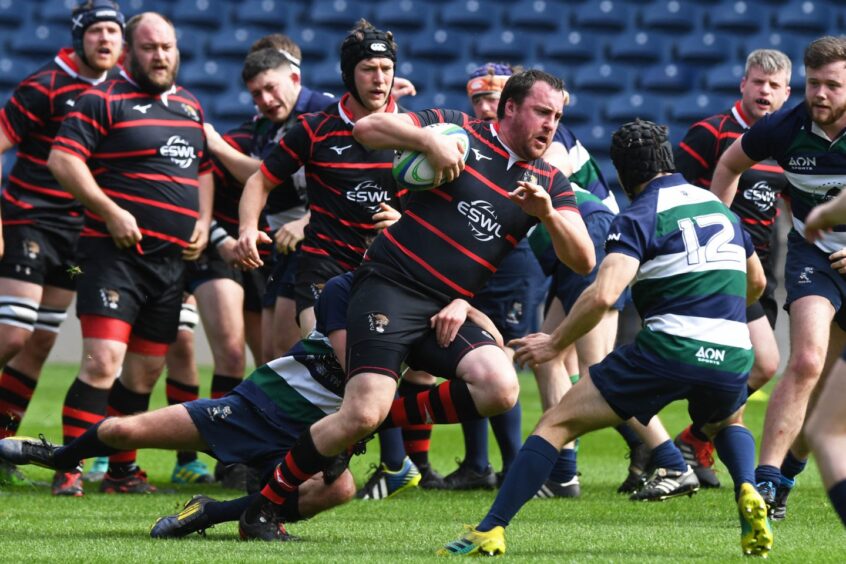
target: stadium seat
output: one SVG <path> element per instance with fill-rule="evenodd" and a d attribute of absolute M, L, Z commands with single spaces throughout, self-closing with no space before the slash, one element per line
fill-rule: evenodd
<path fill-rule="evenodd" d="M 235 88 L 217 97 L 211 107 L 211 114 L 217 119 L 235 120 L 241 122 L 245 121 L 256 113 L 255 107 L 251 97 L 243 88 Z M 222 135 L 226 130 L 219 129 L 217 123 L 213 122 L 215 126 Z"/>
<path fill-rule="evenodd" d="M 604 114 L 607 121 L 619 124 L 631 121 L 637 118 L 659 122 L 663 122 L 663 103 L 658 97 L 634 92 L 627 92 L 608 99 L 605 106 Z"/>
<path fill-rule="evenodd" d="M 32 4 L 23 4 L 15 0 L 0 0 L 0 26 L 19 27 L 29 20 L 33 10 Z M 68 21 L 70 16 L 69 10 L 66 14 L 66 21 Z"/>
<path fill-rule="evenodd" d="M 761 48 L 777 49 L 783 51 L 797 66 L 802 61 L 805 47 L 807 46 L 807 40 L 801 40 L 790 32 L 777 30 L 771 30 L 758 33 L 758 34 L 746 37 L 743 41 L 744 52 L 740 54 L 745 62 L 745 55 L 753 50 Z"/>
<path fill-rule="evenodd" d="M 422 0 L 385 0 L 376 5 L 373 12 L 373 23 L 379 27 L 390 30 L 404 29 L 415 30 L 430 24 L 434 17 L 435 11 L 429 9 L 428 5 Z M 401 46 L 404 42 L 403 35 L 397 37 Z"/>
<path fill-rule="evenodd" d="M 239 82 L 240 68 L 236 66 L 232 67 L 223 63 L 210 59 L 205 58 L 183 65 L 180 71 L 179 82 L 190 90 L 198 89 L 224 91 L 235 81 Z"/>
<path fill-rule="evenodd" d="M 734 102 L 740 96 L 734 97 L 728 95 L 716 94 L 712 95 L 700 92 L 696 92 L 675 98 L 667 105 L 668 119 L 679 124 L 684 127 L 688 127 L 694 123 L 706 117 L 729 110 Z"/>
<path fill-rule="evenodd" d="M 395 70 L 395 75 L 401 77 L 406 78 L 412 81 L 417 89 L 418 95 L 435 88 L 435 77 L 442 72 L 442 67 L 434 63 L 423 60 L 399 60 Z"/>
<path fill-rule="evenodd" d="M 709 93 L 729 93 L 739 95 L 739 86 L 744 74 L 744 63 L 737 62 L 735 63 L 729 63 L 717 66 L 705 72 L 705 91 Z"/>
<path fill-rule="evenodd" d="M 46 62 L 26 57 L 21 57 L 10 55 L 0 56 L 0 90 L 10 93 L 20 82 L 20 81 L 33 72 Z M 5 103 L 9 96 L 0 100 L 0 103 Z"/>
<path fill-rule="evenodd" d="M 339 93 L 345 90 L 341 76 L 340 64 L 338 60 L 329 59 L 311 67 L 308 74 L 308 86 L 317 90 L 327 91 L 331 91 Z"/>
<path fill-rule="evenodd" d="M 690 63 L 713 64 L 734 60 L 736 56 L 735 41 L 729 36 L 708 31 L 691 34 L 680 39 L 676 44 L 676 52 L 679 60 Z"/>
<path fill-rule="evenodd" d="M 594 123 L 597 119 L 598 110 L 597 109 L 598 105 L 594 97 L 588 95 L 582 96 L 577 94 L 571 93 L 569 105 L 564 108 L 562 122 L 566 125 L 587 124 Z"/>
<path fill-rule="evenodd" d="M 174 4 L 173 0 L 131 0 L 127 1 L 120 1 L 119 3 L 122 11 L 127 18 L 137 14 L 149 11 L 153 11 L 167 16 L 171 15 Z"/>
<path fill-rule="evenodd" d="M 220 0 L 179 0 L 175 4 L 172 11 L 171 16 L 174 22 L 178 22 L 181 25 L 188 25 L 210 29 L 216 29 L 220 27 L 221 23 L 229 19 L 229 11 L 230 5 Z"/>
<path fill-rule="evenodd" d="M 619 31 L 625 29 L 629 22 L 630 17 L 628 8 L 622 0 L 591 0 L 573 12 L 574 28 L 581 30 L 596 30 Z"/>
<path fill-rule="evenodd" d="M 339 53 L 341 43 L 346 34 L 346 32 L 336 29 L 323 28 L 305 25 L 307 26 L 296 26 L 288 32 L 289 37 L 295 41 L 300 48 L 303 56 L 302 58 L 306 67 L 309 63 L 322 60 L 328 56 L 333 58 L 337 58 Z"/>
<path fill-rule="evenodd" d="M 23 26 L 14 33 L 10 45 L 12 51 L 17 54 L 44 57 L 52 57 L 62 47 L 70 45 L 70 34 L 67 24 L 58 25 L 54 24 L 29 23 Z"/>
<path fill-rule="evenodd" d="M 532 62 L 528 62 L 523 66 L 526 68 L 533 68 L 542 70 L 559 78 L 565 82 L 565 86 L 569 89 L 570 78 L 573 73 L 573 67 L 556 61 L 544 60 L 537 60 Z"/>
<path fill-rule="evenodd" d="M 244 26 L 235 26 L 219 30 L 210 39 L 207 49 L 207 54 L 213 57 L 219 57 L 223 58 L 227 57 L 242 60 L 244 56 L 248 53 L 250 46 L 258 39 L 264 35 L 265 30 Z"/>
<path fill-rule="evenodd" d="M 346 31 L 352 28 L 360 18 L 370 19 L 370 15 L 367 3 L 361 3 L 354 0 L 318 0 L 310 4 L 310 6 L 305 13 L 306 21 L 316 25 L 340 28 Z"/>
<path fill-rule="evenodd" d="M 577 138 L 594 157 L 601 156 L 607 156 L 610 151 L 610 140 L 613 130 L 621 124 L 591 123 L 581 125 L 575 123 L 571 129 Z"/>
<path fill-rule="evenodd" d="M 440 22 L 451 29 L 467 31 L 476 30 L 486 30 L 500 21 L 500 8 L 496 6 L 490 6 L 478 0 L 455 0 L 440 10 Z"/>
<path fill-rule="evenodd" d="M 573 87 L 574 91 L 581 94 L 585 91 L 610 93 L 608 92 L 618 92 L 628 87 L 630 83 L 630 73 L 624 66 L 605 63 L 586 64 L 578 68 L 573 76 Z"/>
<path fill-rule="evenodd" d="M 541 0 L 521 0 L 508 6 L 505 15 L 507 25 L 511 28 L 532 32 L 564 30 L 563 24 L 569 20 L 569 12 L 565 7 Z"/>
<path fill-rule="evenodd" d="M 447 90 L 459 93 L 465 93 L 467 81 L 469 76 L 472 71 L 487 61 L 475 59 L 461 59 L 461 60 L 438 66 L 440 79 L 440 85 L 443 90 Z"/>
<path fill-rule="evenodd" d="M 73 9 L 79 3 L 72 0 L 66 1 L 54 1 L 45 3 L 38 7 L 37 19 L 40 23 L 51 24 L 62 24 L 69 25 Z M 20 1 L 14 3 L 20 5 Z"/>
<path fill-rule="evenodd" d="M 176 28 L 177 36 L 177 45 L 180 52 L 181 61 L 193 60 L 203 49 L 203 44 L 206 39 L 206 33 L 197 33 L 191 29 Z"/>
<path fill-rule="evenodd" d="M 659 31 L 675 34 L 687 33 L 694 29 L 695 23 L 699 18 L 698 12 L 694 6 L 687 2 L 676 0 L 667 0 L 644 6 L 641 10 L 641 24 L 644 29 Z"/>
<path fill-rule="evenodd" d="M 829 9 L 825 2 L 810 0 L 799 0 L 775 10 L 774 26 L 779 29 L 805 34 L 820 35 L 826 33 L 834 20 L 835 15 Z"/>
<path fill-rule="evenodd" d="M 295 22 L 299 20 L 300 16 L 304 11 L 304 7 L 282 0 L 247 0 L 235 8 L 232 13 L 236 22 L 244 25 L 268 28 L 268 32 L 282 32 L 293 27 Z"/>
<path fill-rule="evenodd" d="M 655 92 L 673 94 L 680 94 L 686 92 L 692 87 L 695 73 L 689 66 L 682 64 L 670 63 L 666 64 L 656 65 L 643 70 L 640 74 L 640 87 L 645 90 L 655 93 Z"/>
<path fill-rule="evenodd" d="M 612 37 L 608 42 L 607 53 L 609 60 L 637 65 L 646 65 L 663 60 L 667 44 L 659 38 L 645 31 L 635 31 Z"/>
<path fill-rule="evenodd" d="M 711 27 L 716 30 L 745 34 L 758 32 L 766 22 L 762 15 L 767 10 L 765 6 L 743 0 L 738 0 L 725 3 L 725 9 L 712 10 L 707 16 Z"/>
<path fill-rule="evenodd" d="M 554 59 L 563 63 L 570 64 L 577 64 L 592 61 L 598 56 L 599 52 L 596 40 L 592 34 L 588 33 L 582 33 L 578 31 L 570 31 L 555 41 L 541 43 L 540 50 L 545 57 Z"/>
<path fill-rule="evenodd" d="M 528 58 L 533 51 L 533 43 L 532 39 L 521 34 L 505 29 L 498 28 L 482 34 L 475 39 L 474 53 L 480 58 L 488 60 L 522 61 Z"/>
<path fill-rule="evenodd" d="M 417 111 L 434 108 L 455 109 L 467 113 L 472 116 L 472 109 L 466 95 L 447 91 L 439 91 L 435 90 L 430 93 L 409 98 L 407 102 L 404 99 L 402 105 L 412 110 Z"/>
<path fill-rule="evenodd" d="M 466 35 L 456 31 L 451 31 L 439 26 L 434 26 L 417 33 L 414 37 L 404 41 L 411 56 L 437 60 L 443 62 L 456 59 L 460 55 L 466 52 Z"/>

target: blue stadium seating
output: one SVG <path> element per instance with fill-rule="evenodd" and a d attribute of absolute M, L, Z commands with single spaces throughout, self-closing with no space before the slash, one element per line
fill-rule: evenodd
<path fill-rule="evenodd" d="M 71 40 L 68 25 L 61 25 L 30 22 L 14 33 L 10 45 L 12 51 L 20 55 L 47 57 L 54 56 L 60 47 L 70 46 Z"/>
<path fill-rule="evenodd" d="M 232 11 L 235 21 L 244 25 L 268 28 L 268 33 L 274 32 L 279 33 L 295 27 L 295 23 L 304 11 L 303 7 L 281 0 L 246 0 Z"/>
<path fill-rule="evenodd" d="M 297 43 L 301 50 L 303 57 L 303 62 L 304 66 L 308 66 L 310 62 L 316 62 L 328 57 L 337 59 L 341 43 L 346 34 L 345 32 L 337 29 L 331 29 L 322 27 L 308 26 L 298 26 L 288 32 L 289 37 Z"/>
<path fill-rule="evenodd" d="M 234 26 L 222 29 L 213 35 L 213 40 L 210 40 L 207 46 L 207 53 L 215 57 L 227 57 L 242 60 L 248 52 L 250 47 L 254 42 L 265 34 L 265 30 L 246 26 Z"/>
<path fill-rule="evenodd" d="M 583 125 L 575 124 L 571 128 L 573 132 L 580 141 L 594 157 L 598 157 L 607 156 L 610 151 L 610 135 L 619 124 L 607 124 L 604 122 L 595 122 L 597 123 Z M 616 176 L 610 176 L 609 179 Z"/>
<path fill-rule="evenodd" d="M 533 42 L 531 38 L 526 37 L 507 29 L 496 29 L 480 35 L 476 38 L 474 52 L 479 58 L 490 60 L 520 61 L 526 59 L 533 52 Z"/>
<path fill-rule="evenodd" d="M 229 4 L 219 0 L 178 0 L 173 9 L 171 15 L 173 21 L 178 22 L 182 25 L 187 25 L 212 29 L 216 29 L 220 27 L 221 23 L 228 20 Z"/>
<path fill-rule="evenodd" d="M 466 86 L 470 72 L 487 61 L 462 59 L 445 65 L 437 66 L 441 69 L 440 76 L 440 86 L 444 89 L 462 93 L 466 91 Z"/>
<path fill-rule="evenodd" d="M 777 28 L 791 31 L 795 33 L 805 33 L 813 35 L 821 35 L 827 32 L 834 19 L 834 15 L 825 3 L 811 0 L 799 0 L 779 8 L 775 13 L 774 23 Z"/>
<path fill-rule="evenodd" d="M 598 105 L 593 97 L 586 95 L 571 94 L 569 104 L 564 110 L 562 121 L 566 124 L 587 124 L 594 123 L 598 117 Z"/>
<path fill-rule="evenodd" d="M 521 0 L 507 7 L 505 18 L 509 28 L 531 32 L 555 31 L 559 29 L 565 21 L 569 20 L 569 13 L 563 6 L 555 5 L 549 2 L 534 0 Z"/>
<path fill-rule="evenodd" d="M 598 47 L 594 36 L 589 33 L 582 33 L 578 31 L 570 31 L 556 41 L 541 43 L 540 49 L 542 56 L 554 59 L 561 62 L 571 64 L 576 64 L 594 60 L 598 53 Z"/>
<path fill-rule="evenodd" d="M 70 28 L 71 16 L 73 9 L 78 3 L 73 0 L 69 0 L 68 2 L 60 1 L 49 2 L 39 7 L 39 11 L 40 21 L 44 23 L 64 24 L 69 32 Z M 20 2 L 15 3 L 20 5 Z"/>
<path fill-rule="evenodd" d="M 416 34 L 413 40 L 408 42 L 407 51 L 411 56 L 437 60 L 443 62 L 454 59 L 466 52 L 467 37 L 460 32 L 446 29 L 439 26 L 432 26 Z"/>
<path fill-rule="evenodd" d="M 180 52 L 181 59 L 184 61 L 193 60 L 204 48 L 205 34 L 192 33 L 192 30 L 179 28 L 177 26 L 177 45 Z"/>
<path fill-rule="evenodd" d="M 42 65 L 46 63 L 47 59 L 41 61 L 26 57 L 18 57 L 10 55 L 6 56 L 0 57 L 0 91 L 6 92 L 10 93 L 22 79 L 36 70 Z M 6 98 L 1 101 L 5 102 Z"/>
<path fill-rule="evenodd" d="M 657 97 L 648 94 L 632 93 L 625 93 L 608 99 L 604 111 L 605 118 L 613 123 L 618 125 L 639 118 L 659 122 L 663 122 L 663 102 Z"/>
<path fill-rule="evenodd" d="M 360 18 L 370 19 L 370 12 L 368 3 L 358 2 L 354 0 L 318 0 L 310 4 L 306 14 L 307 21 L 315 25 L 334 27 L 349 31 L 353 27 Z"/>
<path fill-rule="evenodd" d="M 693 29 L 698 18 L 698 12 L 692 4 L 677 0 L 666 0 L 644 6 L 641 10 L 641 22 L 643 27 L 648 30 L 661 31 L 676 34 L 681 34 L 689 32 Z"/>
<path fill-rule="evenodd" d="M 628 7 L 622 0 L 591 0 L 573 12 L 573 29 L 580 29 L 618 31 L 624 30 L 629 23 L 630 17 Z"/>
<path fill-rule="evenodd" d="M 403 106 L 415 111 L 434 108 L 445 108 L 458 110 L 472 115 L 472 109 L 466 94 L 460 94 L 453 91 L 439 91 L 435 90 L 430 93 L 420 95 L 410 98 L 400 100 Z"/>
<path fill-rule="evenodd" d="M 384 0 L 375 6 L 373 13 L 373 23 L 381 28 L 394 31 L 407 29 L 416 30 L 428 24 L 433 20 L 435 13 L 424 0 Z M 405 34 L 397 34 L 396 38 L 399 44 L 404 43 Z"/>
<path fill-rule="evenodd" d="M 692 34 L 680 39 L 676 45 L 676 55 L 682 62 L 705 64 L 715 64 L 734 59 L 736 55 L 736 42 L 728 35 L 707 31 Z"/>
<path fill-rule="evenodd" d="M 692 79 L 695 74 L 689 67 L 683 64 L 670 63 L 666 64 L 656 65 L 643 70 L 640 74 L 639 83 L 641 88 L 649 92 L 656 93 L 678 94 L 687 91 L 692 85 Z"/>
<path fill-rule="evenodd" d="M 255 107 L 251 97 L 244 89 L 234 89 L 223 94 L 217 97 L 213 104 L 207 110 L 211 110 L 210 114 L 216 119 L 243 122 L 251 116 L 255 114 Z M 218 123 L 214 122 L 215 126 L 221 134 L 227 132 L 218 128 Z"/>
<path fill-rule="evenodd" d="M 330 59 L 312 67 L 308 75 L 308 84 L 311 88 L 339 93 L 344 91 L 343 83 L 341 77 L 339 61 Z"/>
<path fill-rule="evenodd" d="M 704 118 L 715 114 L 727 111 L 739 96 L 732 97 L 728 95 L 714 94 L 709 94 L 701 92 L 695 92 L 673 99 L 672 103 L 668 105 L 668 119 L 687 127 Z"/>
<path fill-rule="evenodd" d="M 748 34 L 749 33 L 756 33 L 764 27 L 765 22 L 761 16 L 763 7 L 755 3 L 742 0 L 729 2 L 725 9 L 715 10 L 708 14 L 708 19 L 712 28 L 716 30 Z"/>
<path fill-rule="evenodd" d="M 200 89 L 222 91 L 226 90 L 233 81 L 237 81 L 240 87 L 240 66 L 236 64 L 230 65 L 211 59 L 205 59 L 185 64 L 180 71 L 179 81 L 191 90 Z"/>
<path fill-rule="evenodd" d="M 616 36 L 609 40 L 607 50 L 608 58 L 613 61 L 642 65 L 646 65 L 660 61 L 665 58 L 666 44 L 658 37 L 646 31 L 634 31 Z"/>
<path fill-rule="evenodd" d="M 0 26 L 18 27 L 30 19 L 33 6 L 29 4 L 22 5 L 21 2 L 13 0 L 0 0 Z M 66 14 L 68 22 L 69 20 L 69 12 Z"/>
<path fill-rule="evenodd" d="M 450 28 L 464 31 L 481 30 L 485 30 L 491 27 L 491 25 L 499 19 L 499 7 L 495 6 L 486 5 L 478 0 L 461 0 L 453 2 L 439 10 L 441 23 Z"/>
<path fill-rule="evenodd" d="M 739 86 L 744 74 L 745 66 L 745 62 L 733 62 L 717 66 L 709 70 L 705 74 L 705 90 L 706 92 L 739 94 Z"/>
<path fill-rule="evenodd" d="M 442 67 L 434 63 L 422 60 L 415 61 L 411 60 L 399 60 L 396 65 L 395 76 L 407 78 L 413 82 L 419 95 L 428 91 L 434 89 L 435 77 L 442 71 Z"/>
<path fill-rule="evenodd" d="M 601 93 L 618 92 L 629 87 L 631 83 L 630 74 L 628 69 L 620 65 L 615 65 L 607 63 L 594 63 L 579 67 L 573 76 L 573 89 L 577 92 L 581 92 L 585 91 L 590 92 Z"/>

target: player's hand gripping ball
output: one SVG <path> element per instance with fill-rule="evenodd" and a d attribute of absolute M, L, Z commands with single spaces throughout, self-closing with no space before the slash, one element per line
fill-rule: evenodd
<path fill-rule="evenodd" d="M 424 191 L 435 187 L 434 180 L 435 173 L 424 153 L 412 150 L 396 151 L 393 163 L 393 176 L 400 186 L 412 191 Z M 465 130 L 457 124 L 449 123 L 435 123 L 425 127 L 435 129 L 440 135 L 453 137 L 458 140 L 463 148 L 463 161 L 467 160 L 470 150 L 469 136 Z"/>

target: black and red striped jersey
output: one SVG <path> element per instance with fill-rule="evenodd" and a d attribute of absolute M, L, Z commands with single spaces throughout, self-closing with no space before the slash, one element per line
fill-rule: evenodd
<path fill-rule="evenodd" d="M 99 81 L 79 75 L 79 67 L 71 56 L 73 49 L 66 48 L 60 50 L 54 59 L 24 79 L 15 89 L 11 98 L 0 112 L 0 126 L 8 139 L 17 146 L 17 159 L 9 175 L 9 181 L 2 194 L 2 214 L 4 225 L 38 223 L 41 227 L 81 230 L 83 221 L 81 204 L 62 188 L 46 167 L 46 163 L 53 140 L 65 115 L 75 110 L 76 98 L 82 92 L 108 78 L 115 78 L 120 70 L 116 68 Z"/>
<path fill-rule="evenodd" d="M 527 214 L 508 198 L 508 193 L 516 189 L 518 180 L 527 180 L 539 184 L 547 191 L 556 210 L 578 212 L 575 197 L 567 178 L 556 169 L 541 159 L 528 162 L 520 160 L 500 139 L 497 124 L 473 119 L 463 113 L 453 110 L 429 110 L 408 114 L 418 126 L 442 122 L 457 123 L 469 133 L 470 153 L 463 172 L 452 182 L 427 191 L 412 192 L 407 196 L 402 217 L 378 236 L 367 252 L 367 260 L 387 265 L 406 279 L 402 283 L 442 297 L 468 298 L 481 289 L 503 259 L 539 220 Z"/>
<path fill-rule="evenodd" d="M 188 246 L 198 215 L 198 174 L 211 173 L 211 165 L 206 152 L 202 109 L 196 98 L 188 91 L 176 85 L 165 93 L 153 95 L 141 90 L 124 72 L 122 77 L 91 88 L 77 98 L 75 110 L 67 115 L 54 141 L 53 149 L 65 151 L 86 161 L 102 191 L 134 216 L 143 236 L 139 250 L 145 254 L 171 252 Z M 86 210 L 82 237 L 110 237 L 103 219 Z"/>
<path fill-rule="evenodd" d="M 273 184 L 280 185 L 301 167 L 305 168 L 306 188 L 311 216 L 301 248 L 304 253 L 330 258 L 346 270 L 352 270 L 358 266 L 368 246 L 376 235 L 372 215 L 378 211 L 380 203 L 385 202 L 398 209 L 397 192 L 392 173 L 393 150 L 370 150 L 359 144 L 352 136 L 353 120 L 347 107 L 348 93 L 339 102 L 329 106 L 323 111 L 300 116 L 299 122 L 290 129 L 262 163 L 261 171 Z M 392 98 L 388 111 L 396 111 L 397 107 Z M 290 184 L 276 188 L 293 190 Z"/>
<path fill-rule="evenodd" d="M 710 189 L 713 174 L 720 157 L 734 141 L 742 135 L 750 126 L 738 100 L 729 111 L 711 116 L 692 125 L 675 151 L 675 163 L 677 169 L 691 184 Z M 782 168 L 771 158 L 754 165 L 741 175 L 736 195 L 730 209 L 738 215 L 749 234 L 762 261 L 769 257 L 770 244 L 778 211 L 777 200 L 787 188 L 787 182 Z"/>

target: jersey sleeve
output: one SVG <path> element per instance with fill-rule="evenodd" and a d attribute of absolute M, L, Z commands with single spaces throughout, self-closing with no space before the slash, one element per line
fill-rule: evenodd
<path fill-rule="evenodd" d="M 572 211 L 579 213 L 575 194 L 569 180 L 557 168 L 551 167 L 553 173 L 549 192 L 554 209 L 561 211 Z"/>
<path fill-rule="evenodd" d="M 716 161 L 714 160 L 716 156 L 717 132 L 711 124 L 705 121 L 701 121 L 691 126 L 674 152 L 674 158 L 677 171 L 683 175 L 686 180 L 692 184 L 709 189 Z"/>
<path fill-rule="evenodd" d="M 778 150 L 776 144 L 777 140 L 786 138 L 792 139 L 790 132 L 780 131 L 781 125 L 788 113 L 782 110 L 773 114 L 767 114 L 756 122 L 740 139 L 742 149 L 751 160 L 758 162 L 775 156 Z"/>
<path fill-rule="evenodd" d="M 446 109 L 430 109 L 417 112 L 410 112 L 406 114 L 410 117 L 416 126 L 421 127 L 437 123 L 454 123 L 463 127 L 469 122 L 469 116 L 462 112 L 456 110 Z"/>
<path fill-rule="evenodd" d="M 303 166 L 306 161 L 310 159 L 313 132 L 305 116 L 300 116 L 297 123 L 290 128 L 266 157 L 260 167 L 261 173 L 275 185 L 281 184 Z"/>
<path fill-rule="evenodd" d="M 0 126 L 6 136 L 12 143 L 17 144 L 32 130 L 43 128 L 47 123 L 51 115 L 50 97 L 48 87 L 40 82 L 37 77 L 30 77 L 19 84 L 4 108 L 0 112 Z"/>
<path fill-rule="evenodd" d="M 633 216 L 623 213 L 615 217 L 609 229 L 605 244 L 605 249 L 606 255 L 612 253 L 621 253 L 632 257 L 643 263 L 646 255 L 646 250 L 648 242 L 648 238 L 643 229 L 642 223 Z"/>
<path fill-rule="evenodd" d="M 334 331 L 347 328 L 347 310 L 352 283 L 353 273 L 349 272 L 330 279 L 325 285 L 315 305 L 316 330 L 327 337 Z"/>
<path fill-rule="evenodd" d="M 85 161 L 89 159 L 103 138 L 108 132 L 110 121 L 109 101 L 107 93 L 98 89 L 91 89 L 80 95 L 76 102 L 74 111 L 67 114 L 54 140 L 53 149 L 67 152 Z"/>

